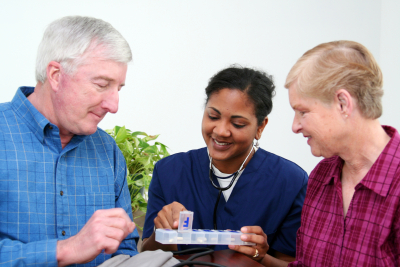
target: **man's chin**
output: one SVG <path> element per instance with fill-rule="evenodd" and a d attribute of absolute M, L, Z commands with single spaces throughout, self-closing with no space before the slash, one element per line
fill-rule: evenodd
<path fill-rule="evenodd" d="M 97 130 L 97 125 L 94 127 L 92 127 L 84 129 L 80 129 L 75 133 L 73 134 L 78 135 L 90 135 L 94 134 Z"/>

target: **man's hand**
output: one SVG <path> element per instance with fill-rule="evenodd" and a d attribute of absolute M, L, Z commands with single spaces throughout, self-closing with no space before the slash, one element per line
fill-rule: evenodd
<path fill-rule="evenodd" d="M 114 253 L 118 248 L 121 242 L 135 229 L 135 225 L 131 220 L 123 208 L 112 208 L 114 209 L 102 210 L 97 210 L 77 235 L 71 237 L 57 242 L 57 259 L 59 266 L 63 266 L 75 263 L 84 263 L 92 261 L 95 258 L 104 250 L 105 253 L 110 254 Z"/>
<path fill-rule="evenodd" d="M 154 219 L 154 224 L 156 228 L 171 229 L 177 229 L 179 224 L 179 216 L 181 211 L 183 211 L 187 210 L 183 205 L 177 202 L 174 202 L 170 204 L 165 206 L 164 206 L 162 210 L 158 212 L 158 216 Z"/>

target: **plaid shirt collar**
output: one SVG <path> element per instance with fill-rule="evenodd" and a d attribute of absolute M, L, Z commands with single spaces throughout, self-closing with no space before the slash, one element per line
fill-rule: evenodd
<path fill-rule="evenodd" d="M 396 129 L 392 127 L 388 126 L 382 126 L 385 131 L 391 138 L 390 140 L 371 168 L 366 175 L 355 188 L 356 190 L 363 186 L 373 191 L 377 194 L 381 195 L 382 197 L 386 197 L 389 191 L 396 169 L 394 169 L 396 165 L 392 164 L 391 167 L 386 171 L 392 175 L 379 176 L 375 173 L 380 169 L 380 165 L 385 162 L 390 162 L 394 160 L 398 160 L 392 152 L 393 148 L 399 146 L 400 140 L 400 136 Z M 344 162 L 339 156 L 335 156 L 331 158 L 332 161 L 336 161 L 336 168 L 332 168 L 327 175 L 323 185 L 330 185 L 335 184 L 337 187 L 340 182 L 341 173 L 343 166 Z"/>
<path fill-rule="evenodd" d="M 14 97 L 11 102 L 11 105 L 14 111 L 21 117 L 41 143 L 43 143 L 44 137 L 44 130 L 46 126 L 50 123 L 31 103 L 27 98 L 34 91 L 34 87 L 28 87 L 22 86 L 24 87 L 19 87 Z"/>
<path fill-rule="evenodd" d="M 58 127 L 53 124 L 36 109 L 27 98 L 34 91 L 35 87 L 29 87 L 23 86 L 19 87 L 14 97 L 11 102 L 11 105 L 13 109 L 24 121 L 40 142 L 43 144 L 45 136 L 45 131 L 51 126 L 58 131 Z M 87 136 L 85 135 L 75 135 L 70 141 L 67 147 L 71 149 L 75 147 L 81 143 Z"/>

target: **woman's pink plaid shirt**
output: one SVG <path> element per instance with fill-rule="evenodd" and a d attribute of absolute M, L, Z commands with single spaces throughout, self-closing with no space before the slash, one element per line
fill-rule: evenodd
<path fill-rule="evenodd" d="M 297 233 L 296 260 L 289 266 L 399 266 L 400 237 L 400 135 L 394 128 L 387 126 L 383 127 L 391 139 L 381 154 L 361 182 L 357 185 L 345 219 L 343 211 L 342 191 L 340 177 L 343 164 L 343 160 L 337 156 L 322 160 L 312 172 L 309 178 L 309 182 L 301 218 L 301 226 Z"/>

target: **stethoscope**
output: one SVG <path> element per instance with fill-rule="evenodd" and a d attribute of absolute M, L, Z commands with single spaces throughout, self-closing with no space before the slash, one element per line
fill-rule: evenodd
<path fill-rule="evenodd" d="M 212 164 L 212 159 L 210 155 L 209 157 L 210 161 L 209 178 L 214 188 L 215 188 L 220 191 L 219 192 L 216 203 L 214 208 L 213 217 L 213 221 L 214 229 L 217 230 L 216 212 L 217 210 L 218 205 L 222 192 L 231 188 L 239 174 L 254 148 L 254 145 L 253 145 L 249 153 L 243 162 L 238 170 L 233 175 L 233 177 L 229 185 L 223 188 L 216 185 L 213 181 L 212 177 L 213 173 Z"/>

